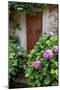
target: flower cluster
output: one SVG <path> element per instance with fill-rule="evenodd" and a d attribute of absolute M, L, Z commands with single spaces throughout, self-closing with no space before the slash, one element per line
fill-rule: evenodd
<path fill-rule="evenodd" d="M 43 55 L 43 57 L 47 60 L 51 60 L 53 58 L 53 54 L 51 50 L 50 51 L 49 49 L 45 51 Z"/>
<path fill-rule="evenodd" d="M 41 62 L 38 60 L 37 59 L 34 63 L 34 67 L 36 70 L 40 70 L 41 68 Z"/>
<path fill-rule="evenodd" d="M 54 52 L 57 56 L 58 52 L 58 46 L 54 46 Z"/>
<path fill-rule="evenodd" d="M 48 33 L 49 37 L 53 36 L 55 34 L 52 32 L 50 32 Z"/>

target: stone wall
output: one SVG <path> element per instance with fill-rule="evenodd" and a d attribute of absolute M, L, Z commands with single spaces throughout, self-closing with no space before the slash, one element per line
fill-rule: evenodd
<path fill-rule="evenodd" d="M 49 20 L 49 31 L 52 31 L 56 34 L 58 34 L 58 8 L 56 7 L 49 10 L 49 18 L 48 16 Z"/>

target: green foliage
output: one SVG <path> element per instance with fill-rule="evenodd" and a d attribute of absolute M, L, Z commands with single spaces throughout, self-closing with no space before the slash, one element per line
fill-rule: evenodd
<path fill-rule="evenodd" d="M 44 10 L 46 10 L 48 8 L 48 4 L 44 4 L 36 3 L 31 3 L 19 2 L 9 2 L 9 8 L 10 12 L 12 10 L 23 12 L 25 12 L 27 14 L 33 14 L 33 15 L 37 12 Z"/>
<path fill-rule="evenodd" d="M 32 86 L 45 86 L 58 85 L 58 55 L 55 55 L 55 53 L 51 61 L 45 60 L 43 56 L 44 51 L 47 49 L 51 49 L 51 50 L 54 54 L 53 49 L 55 45 L 58 45 L 58 37 L 55 35 L 51 37 L 50 37 L 47 35 L 42 35 L 44 36 L 40 37 L 39 41 L 38 41 L 28 56 L 28 61 L 27 65 L 26 74 L 25 73 L 27 80 L 27 82 Z M 39 70 L 35 70 L 33 63 L 34 65 L 34 61 L 37 61 L 35 60 L 40 60 L 41 64 L 42 64 L 42 68 Z"/>
<path fill-rule="evenodd" d="M 18 28 L 19 30 L 20 28 L 20 24 L 19 20 L 17 20 L 16 16 L 17 14 L 19 18 L 20 13 L 22 12 L 26 14 L 33 15 L 37 14 L 36 13 L 41 11 L 42 13 L 42 11 L 47 9 L 48 7 L 48 5 L 46 4 L 35 3 L 31 3 L 19 2 L 9 1 L 8 5 L 9 11 L 9 22 L 12 24 L 10 26 L 14 29 Z"/>
<path fill-rule="evenodd" d="M 22 68 L 23 68 L 25 64 L 26 66 L 27 58 L 27 53 L 22 47 L 18 46 L 16 42 L 14 41 L 16 40 L 10 40 L 9 43 L 9 77 L 10 79 L 16 76 L 17 74 L 21 69 Z"/>

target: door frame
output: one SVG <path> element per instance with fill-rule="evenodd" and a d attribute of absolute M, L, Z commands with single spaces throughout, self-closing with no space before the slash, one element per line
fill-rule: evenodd
<path fill-rule="evenodd" d="M 27 37 L 28 39 L 27 30 L 27 14 L 26 17 L 26 36 L 27 34 L 26 38 L 27 36 L 26 41 L 28 45 L 28 43 Z M 43 22 L 42 24 L 43 20 L 43 12 L 39 12 L 42 13 L 42 19 L 41 23 L 42 27 L 41 25 L 42 30 L 41 31 L 41 36 L 43 31 L 43 30 L 42 26 L 43 28 Z M 27 52 L 28 50 L 28 46 L 27 47 Z M 37 13 L 37 15 L 38 15 L 38 14 Z"/>
<path fill-rule="evenodd" d="M 19 32 L 22 32 L 19 34 L 19 40 L 21 43 L 20 44 L 21 47 L 23 47 L 24 49 L 26 49 L 27 52 L 27 28 L 26 28 L 26 13 L 22 13 L 20 14 L 21 16 L 20 16 L 20 26 L 21 26 L 21 30 L 19 30 Z M 43 15 L 42 15 L 42 36 L 44 34 L 45 31 L 47 33 L 49 32 L 48 17 L 49 16 L 49 10 L 46 11 L 43 11 Z M 21 36 L 20 34 L 22 34 Z M 23 32 L 23 34 L 22 33 Z M 24 31 L 25 30 L 25 31 Z M 23 41 L 22 40 L 23 40 Z"/>

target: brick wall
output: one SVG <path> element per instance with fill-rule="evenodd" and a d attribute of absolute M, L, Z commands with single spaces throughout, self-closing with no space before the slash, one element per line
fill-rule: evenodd
<path fill-rule="evenodd" d="M 58 8 L 56 6 L 55 8 L 51 8 L 49 11 L 49 31 L 53 31 L 54 33 L 58 34 Z"/>

